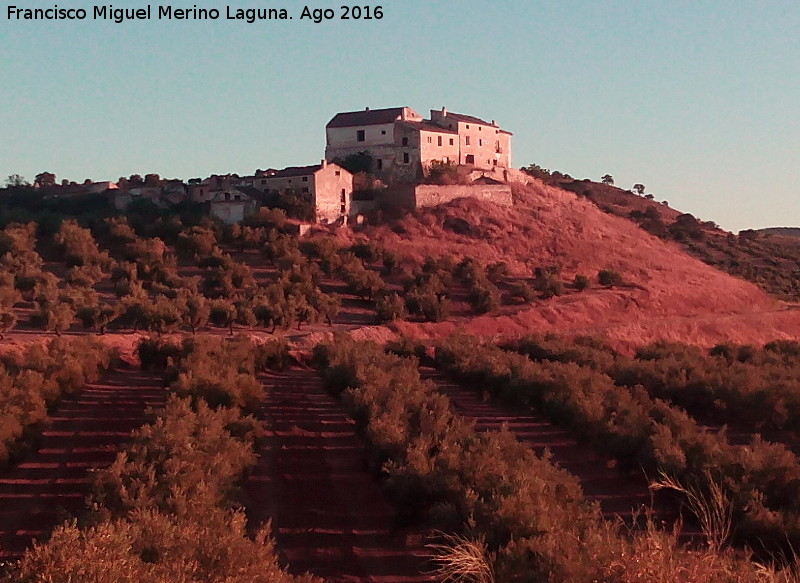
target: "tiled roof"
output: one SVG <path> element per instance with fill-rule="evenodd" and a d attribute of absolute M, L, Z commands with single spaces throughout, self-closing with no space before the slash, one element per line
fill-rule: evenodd
<path fill-rule="evenodd" d="M 457 135 L 458 131 L 451 129 L 442 127 L 433 123 L 429 121 L 420 122 L 412 121 L 404 121 L 403 124 L 410 127 L 423 131 L 427 131 L 440 133 L 451 134 Z"/>
<path fill-rule="evenodd" d="M 315 165 L 298 167 L 288 167 L 282 170 L 280 170 L 269 176 L 265 176 L 262 178 L 285 178 L 312 175 L 323 167 L 319 164 Z"/>
<path fill-rule="evenodd" d="M 482 125 L 491 126 L 492 124 L 481 119 L 473 116 L 463 114 L 453 113 L 448 111 L 446 115 L 447 118 L 452 118 L 458 121 L 469 123 L 481 124 Z"/>
<path fill-rule="evenodd" d="M 404 108 L 401 107 L 397 108 L 393 108 L 369 110 L 365 110 L 353 112 L 339 113 L 327 124 L 326 128 L 338 128 L 360 126 L 383 124 L 391 123 L 401 118 Z"/>

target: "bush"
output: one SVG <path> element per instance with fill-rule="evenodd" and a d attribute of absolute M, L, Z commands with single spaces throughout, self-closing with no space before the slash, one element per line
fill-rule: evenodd
<path fill-rule="evenodd" d="M 589 277 L 585 275 L 581 274 L 577 274 L 574 279 L 573 284 L 575 288 L 579 291 L 584 291 L 591 287 L 591 281 Z"/>
<path fill-rule="evenodd" d="M 405 300 L 395 293 L 388 294 L 384 293 L 377 298 L 375 304 L 378 320 L 381 323 L 405 319 L 407 315 Z"/>
<path fill-rule="evenodd" d="M 611 287 L 620 286 L 624 284 L 622 276 L 619 272 L 613 270 L 605 269 L 598 272 L 598 280 L 599 284 L 604 286 Z"/>

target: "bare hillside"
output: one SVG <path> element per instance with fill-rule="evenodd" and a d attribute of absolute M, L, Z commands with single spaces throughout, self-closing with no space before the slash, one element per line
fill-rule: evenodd
<path fill-rule="evenodd" d="M 486 262 L 505 261 L 515 276 L 531 278 L 536 267 L 559 266 L 561 281 L 570 282 L 577 273 L 590 276 L 595 282 L 592 288 L 521 307 L 507 307 L 496 314 L 436 324 L 398 323 L 398 331 L 418 336 L 439 336 L 461 327 L 483 335 L 515 336 L 533 330 L 554 330 L 571 333 L 605 333 L 625 345 L 662 337 L 707 345 L 729 339 L 755 342 L 790 335 L 800 322 L 800 317 L 784 311 L 779 318 L 765 316 L 787 308 L 754 285 L 715 269 L 686 254 L 678 244 L 654 237 L 629 220 L 604 213 L 590 202 L 568 191 L 538 183 L 516 190 L 517 203 L 512 209 L 472 200 L 462 200 L 432 209 L 422 210 L 391 223 L 367 228 L 367 237 L 417 261 L 426 256 L 471 256 Z M 626 284 L 611 289 L 595 283 L 599 269 L 618 270 Z M 772 322 L 762 330 L 759 323 L 763 318 Z"/>

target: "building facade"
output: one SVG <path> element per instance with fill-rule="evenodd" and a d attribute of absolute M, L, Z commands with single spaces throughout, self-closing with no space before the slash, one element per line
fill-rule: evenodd
<path fill-rule="evenodd" d="M 349 158 L 362 156 L 369 172 L 390 184 L 417 182 L 425 176 L 434 163 L 453 164 L 483 170 L 511 168 L 511 133 L 500 128 L 495 121 L 486 122 L 476 117 L 448 112 L 445 108 L 431 111 L 430 120 L 408 107 L 338 113 L 326 126 L 326 160 L 341 161 Z"/>
<path fill-rule="evenodd" d="M 291 167 L 254 177 L 253 187 L 265 193 L 280 197 L 291 194 L 309 200 L 314 210 L 314 221 L 325 224 L 340 222 L 345 223 L 350 215 L 353 189 L 353 176 L 347 169 L 323 159 L 322 164 L 299 167 Z"/>

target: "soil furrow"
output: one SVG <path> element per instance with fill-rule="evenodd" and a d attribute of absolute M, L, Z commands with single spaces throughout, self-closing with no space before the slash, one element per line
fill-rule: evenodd
<path fill-rule="evenodd" d="M 364 460 L 364 445 L 342 406 L 324 391 L 321 380 L 313 369 L 294 369 L 262 376 L 268 395 L 262 412 L 268 431 L 261 446 L 259 461 L 245 485 L 248 502 L 248 516 L 253 531 L 270 519 L 281 556 L 293 573 L 311 572 L 332 582 L 411 582 L 434 581 L 431 577 L 423 574 L 426 564 L 420 538 L 394 531 L 395 510 L 380 486 L 367 471 Z"/>
<path fill-rule="evenodd" d="M 163 406 L 165 395 L 159 374 L 120 368 L 108 374 L 100 381 L 87 385 L 80 395 L 66 397 L 50 418 L 51 423 L 42 435 L 39 449 L 14 466 L 0 473 L 0 556 L 5 560 L 16 560 L 34 540 L 46 539 L 54 526 L 71 516 L 79 516 L 85 510 L 85 499 L 90 490 L 94 471 L 111 464 L 134 430 L 144 422 L 146 408 Z"/>

